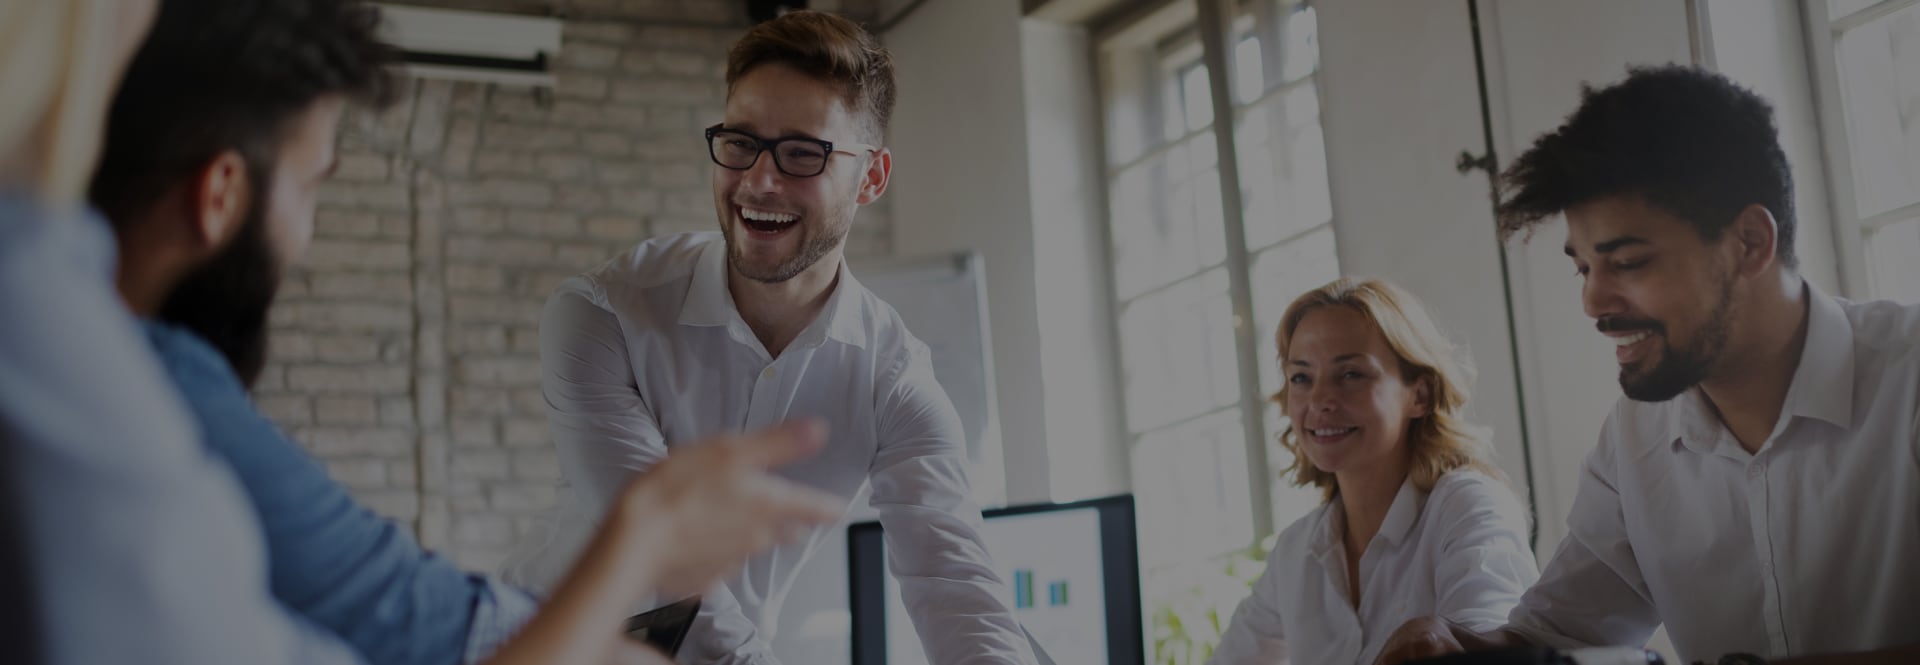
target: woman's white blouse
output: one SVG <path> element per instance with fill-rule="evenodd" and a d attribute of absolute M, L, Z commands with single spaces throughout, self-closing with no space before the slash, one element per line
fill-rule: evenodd
<path fill-rule="evenodd" d="M 1527 542 L 1525 515 L 1517 498 L 1506 485 L 1480 472 L 1457 470 L 1445 474 L 1429 493 L 1420 491 L 1410 481 L 1402 485 L 1380 529 L 1360 559 L 1360 603 L 1349 602 L 1343 537 L 1343 511 L 1338 501 L 1326 503 L 1284 529 L 1267 560 L 1267 568 L 1237 610 L 1210 662 L 1214 665 L 1341 664 L 1371 665 L 1389 635 L 1409 619 L 1436 614 L 1484 632 L 1501 627 L 1525 590 L 1538 578 L 1537 564 Z"/>

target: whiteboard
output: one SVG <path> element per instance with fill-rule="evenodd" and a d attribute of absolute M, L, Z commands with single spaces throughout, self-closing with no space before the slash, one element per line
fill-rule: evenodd
<path fill-rule="evenodd" d="M 983 262 L 975 252 L 965 252 L 927 257 L 848 260 L 855 279 L 898 311 L 910 332 L 929 346 L 936 376 L 958 411 L 967 441 L 975 499 L 983 508 L 1004 505 L 1004 460 L 995 403 Z M 862 492 L 837 530 L 828 535 L 799 570 L 781 610 L 772 647 L 775 657 L 786 663 L 846 663 L 851 659 L 851 616 L 849 610 L 845 524 L 876 519 Z"/>

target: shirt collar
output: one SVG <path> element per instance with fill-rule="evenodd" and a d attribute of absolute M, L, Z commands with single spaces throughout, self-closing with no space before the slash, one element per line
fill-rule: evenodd
<path fill-rule="evenodd" d="M 852 274 L 844 258 L 839 265 L 836 286 L 824 310 L 829 314 L 826 337 L 856 347 L 865 348 L 869 339 L 861 306 L 866 289 Z"/>
<path fill-rule="evenodd" d="M 1807 332 L 1801 354 L 1782 407 L 1782 424 L 1794 417 L 1805 417 L 1824 421 L 1845 429 L 1852 428 L 1855 353 L 1853 327 L 1839 301 L 1825 294 L 1810 283 L 1805 283 L 1803 292 L 1808 301 Z M 1724 428 L 1707 403 L 1703 391 L 1696 386 L 1675 399 L 1675 416 L 1669 423 L 1669 439 L 1696 453 L 1712 454 L 1723 435 Z"/>
<path fill-rule="evenodd" d="M 1420 491 L 1409 476 L 1401 485 L 1375 537 L 1384 539 L 1396 547 L 1402 544 L 1411 532 L 1424 508 L 1428 493 Z M 1330 501 L 1319 529 L 1315 533 L 1309 547 L 1315 556 L 1324 559 L 1332 554 L 1336 548 L 1343 545 L 1342 533 L 1345 523 L 1344 511 L 1337 494 Z"/>
<path fill-rule="evenodd" d="M 678 320 L 680 324 L 706 327 L 739 325 L 745 327 L 726 284 L 726 250 L 724 242 L 709 242 L 702 249 Z"/>
<path fill-rule="evenodd" d="M 752 332 L 741 316 L 727 286 L 726 245 L 722 241 L 710 243 L 702 249 L 685 301 L 682 305 L 678 322 L 683 325 L 726 328 L 736 340 L 754 340 Z M 864 349 L 868 340 L 860 310 L 861 296 L 866 290 L 852 275 L 844 259 L 839 264 L 836 284 L 821 315 L 794 340 L 793 346 L 803 348 L 821 345 L 828 338 Z"/>
<path fill-rule="evenodd" d="M 1377 535 L 1383 537 L 1396 546 L 1401 545 L 1412 530 L 1423 508 L 1428 494 L 1419 490 L 1409 476 L 1403 483 Z"/>
<path fill-rule="evenodd" d="M 1855 339 L 1852 323 L 1838 300 L 1818 291 L 1809 282 L 1805 292 L 1809 302 L 1808 329 L 1801 359 L 1785 402 L 1786 413 L 1818 419 L 1848 430 L 1853 426 Z"/>

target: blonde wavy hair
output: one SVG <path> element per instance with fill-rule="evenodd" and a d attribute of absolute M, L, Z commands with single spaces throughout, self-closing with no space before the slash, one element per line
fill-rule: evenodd
<path fill-rule="evenodd" d="M 1382 279 L 1342 278 L 1300 296 L 1287 307 L 1276 332 L 1277 360 L 1285 363 L 1292 336 L 1308 313 L 1328 307 L 1348 307 L 1362 314 L 1376 326 L 1398 358 L 1403 379 L 1411 384 L 1425 382 L 1431 394 L 1430 414 L 1413 419 L 1406 433 L 1411 461 L 1409 477 L 1420 490 L 1429 492 L 1443 474 L 1459 468 L 1474 469 L 1504 482 L 1505 476 L 1493 463 L 1489 431 L 1464 419 L 1474 373 L 1472 363 L 1438 329 L 1422 304 L 1408 292 Z M 1292 424 L 1279 435 L 1279 441 L 1295 458 L 1284 472 L 1296 485 L 1322 488 L 1324 500 L 1332 500 L 1338 489 L 1334 474 L 1316 468 L 1302 451 Z M 1270 398 L 1284 410 L 1289 383 L 1283 380 L 1281 390 Z"/>

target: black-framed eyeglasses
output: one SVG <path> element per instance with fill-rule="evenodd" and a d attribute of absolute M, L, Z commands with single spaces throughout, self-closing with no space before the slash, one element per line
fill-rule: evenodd
<path fill-rule="evenodd" d="M 733 170 L 745 170 L 753 168 L 762 152 L 772 153 L 777 169 L 782 173 L 792 177 L 813 177 L 824 171 L 833 152 L 857 155 L 878 150 L 877 146 L 860 143 L 846 142 L 839 143 L 804 137 L 766 139 L 738 130 L 716 125 L 705 130 L 711 158 L 715 164 Z"/>

